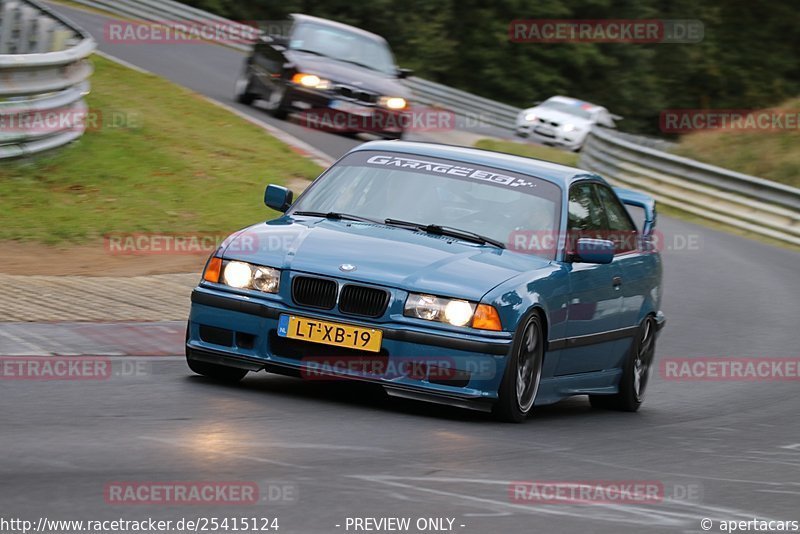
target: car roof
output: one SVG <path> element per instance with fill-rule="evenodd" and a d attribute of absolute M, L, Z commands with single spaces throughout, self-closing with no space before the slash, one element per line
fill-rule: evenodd
<path fill-rule="evenodd" d="M 348 31 L 358 34 L 364 37 L 386 43 L 386 41 L 383 37 L 360 28 L 342 23 L 328 19 L 321 18 L 304 14 L 294 13 L 289 16 L 296 22 L 312 22 L 317 24 Z"/>
<path fill-rule="evenodd" d="M 478 165 L 482 165 L 535 177 L 557 184 L 566 190 L 575 181 L 586 179 L 594 179 L 605 182 L 599 175 L 578 168 L 537 159 L 513 155 L 505 153 L 475 148 L 424 142 L 398 141 L 373 141 L 362 144 L 347 153 L 370 150 L 411 154 L 451 160 Z"/>
<path fill-rule="evenodd" d="M 549 98 L 545 101 L 554 101 L 563 103 L 569 105 L 579 106 L 588 111 L 606 110 L 604 107 L 574 98 L 565 96 L 558 95 Z"/>

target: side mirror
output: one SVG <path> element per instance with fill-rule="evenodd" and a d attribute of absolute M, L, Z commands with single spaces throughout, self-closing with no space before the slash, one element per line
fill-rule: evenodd
<path fill-rule="evenodd" d="M 573 261 L 597 264 L 608 264 L 612 262 L 615 254 L 615 244 L 610 240 L 587 238 L 578 238 L 576 246 L 576 251 L 573 257 Z"/>
<path fill-rule="evenodd" d="M 400 79 L 404 79 L 409 77 L 413 74 L 413 70 L 412 69 L 404 68 L 398 68 L 397 71 L 397 77 Z"/>
<path fill-rule="evenodd" d="M 276 34 L 262 34 L 258 41 L 259 44 L 268 46 L 273 48 L 279 51 L 285 50 L 289 42 L 288 37 L 282 35 Z"/>
<path fill-rule="evenodd" d="M 603 115 L 598 118 L 597 123 L 599 125 L 606 128 L 615 128 L 615 124 L 613 120 L 608 116 L 607 115 Z"/>
<path fill-rule="evenodd" d="M 271 184 L 266 187 L 264 197 L 264 201 L 266 206 L 280 212 L 286 212 L 291 205 L 293 198 L 293 192 L 290 190 L 282 186 Z"/>

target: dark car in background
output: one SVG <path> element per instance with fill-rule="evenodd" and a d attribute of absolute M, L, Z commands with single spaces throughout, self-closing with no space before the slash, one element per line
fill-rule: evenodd
<path fill-rule="evenodd" d="M 264 101 L 268 110 L 277 118 L 286 118 L 289 113 L 299 112 L 306 125 L 343 133 L 370 132 L 389 138 L 401 138 L 403 133 L 403 115 L 409 108 L 410 90 L 399 81 L 410 74 L 410 70 L 398 68 L 388 44 L 384 38 L 361 29 L 333 21 L 300 14 L 292 14 L 289 31 L 284 35 L 266 35 L 256 44 L 252 53 L 246 60 L 243 71 L 236 84 L 236 100 L 248 105 L 259 99 Z"/>

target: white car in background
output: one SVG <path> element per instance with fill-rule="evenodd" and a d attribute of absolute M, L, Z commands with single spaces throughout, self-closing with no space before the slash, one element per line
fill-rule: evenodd
<path fill-rule="evenodd" d="M 563 96 L 554 96 L 530 108 L 521 111 L 517 117 L 515 132 L 520 137 L 530 137 L 537 142 L 561 147 L 575 151 L 580 150 L 591 127 L 595 125 L 611 128 L 615 128 L 615 121 L 623 118 L 609 113 L 606 108 L 576 99 Z"/>

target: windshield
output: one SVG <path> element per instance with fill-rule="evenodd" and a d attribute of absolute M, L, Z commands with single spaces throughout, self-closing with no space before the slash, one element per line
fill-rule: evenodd
<path fill-rule="evenodd" d="M 343 61 L 356 64 L 378 71 L 389 74 L 395 74 L 395 64 L 391 53 L 385 42 L 343 29 L 314 23 L 301 23 L 292 34 L 289 49 L 306 51 Z"/>
<path fill-rule="evenodd" d="M 511 243 L 519 233 L 531 232 L 543 235 L 557 234 L 560 214 L 560 188 L 554 184 L 536 178 L 474 165 L 407 154 L 363 151 L 349 155 L 333 167 L 298 200 L 289 212 L 343 213 L 380 221 L 395 219 L 428 225 L 439 225 L 476 233 L 503 243 Z M 550 259 L 554 251 L 541 252 Z"/>
<path fill-rule="evenodd" d="M 543 108 L 551 109 L 572 115 L 584 119 L 591 119 L 591 112 L 583 108 L 581 103 L 575 104 L 562 102 L 558 101 L 548 100 L 539 105 Z"/>

